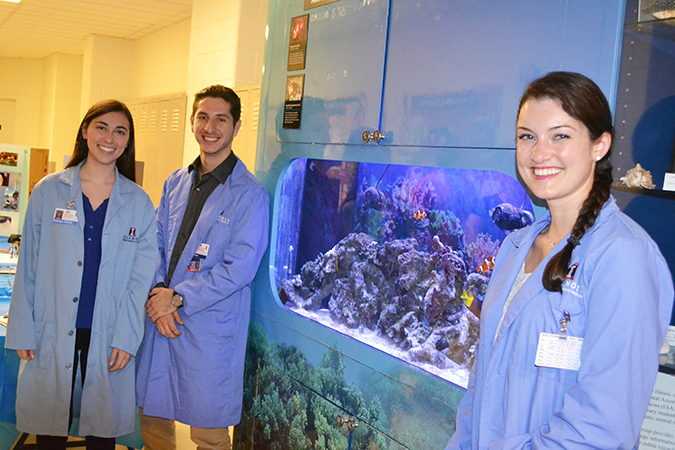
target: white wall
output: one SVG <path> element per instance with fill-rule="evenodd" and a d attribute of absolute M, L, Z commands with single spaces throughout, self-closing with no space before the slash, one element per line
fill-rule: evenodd
<path fill-rule="evenodd" d="M 191 20 L 188 18 L 176 24 L 169 26 L 141 39 L 135 41 L 133 56 L 133 99 L 139 99 L 186 91 L 190 42 Z"/>
<path fill-rule="evenodd" d="M 41 103 L 40 124 L 41 147 L 50 149 L 50 160 L 55 162 L 55 170 L 61 170 L 65 155 L 72 155 L 75 139 L 81 119 L 80 112 L 83 57 L 74 55 L 54 54 L 43 60 L 43 77 Z"/>
<path fill-rule="evenodd" d="M 218 83 L 233 88 L 260 83 L 262 78 L 261 71 L 264 47 L 264 35 L 267 6 L 267 0 L 194 0 L 191 27 L 190 50 L 187 87 L 189 116 L 194 93 L 209 85 Z M 191 163 L 200 152 L 188 122 L 185 136 L 184 165 Z"/>
<path fill-rule="evenodd" d="M 40 138 L 39 126 L 40 120 L 40 107 L 42 91 L 42 82 L 43 64 L 42 60 L 7 58 L 0 58 L 0 98 L 5 99 L 16 100 L 16 113 L 14 142 L 4 142 L 10 144 L 37 147 L 44 146 L 44 142 Z"/>

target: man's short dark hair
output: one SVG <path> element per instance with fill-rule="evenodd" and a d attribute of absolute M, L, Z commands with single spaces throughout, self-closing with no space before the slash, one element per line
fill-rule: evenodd
<path fill-rule="evenodd" d="M 200 102 L 204 99 L 209 97 L 214 98 L 220 98 L 227 102 L 230 106 L 230 112 L 232 116 L 234 125 L 239 121 L 241 113 L 241 101 L 237 94 L 231 89 L 222 85 L 216 84 L 203 89 L 197 92 L 194 99 L 192 112 L 192 116 L 194 116 Z"/>

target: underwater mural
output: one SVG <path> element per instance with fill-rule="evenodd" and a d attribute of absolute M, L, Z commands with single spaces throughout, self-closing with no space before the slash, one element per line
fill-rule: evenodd
<path fill-rule="evenodd" d="M 508 233 L 534 222 L 533 209 L 526 192 L 517 180 L 503 173 L 490 171 L 319 160 L 297 159 L 289 165 L 280 188 L 274 261 L 278 296 L 286 308 L 461 386 L 466 387 L 479 331 L 480 306 L 486 291 L 500 244 Z"/>
<path fill-rule="evenodd" d="M 346 450 L 424 450 L 444 448 L 454 430 L 456 411 L 448 404 L 458 404 L 464 394 L 460 390 L 441 394 L 442 401 L 421 393 L 427 389 L 419 384 L 433 381 L 425 377 L 405 380 L 414 387 L 404 385 L 395 378 L 406 378 L 402 373 L 395 373 L 393 378 L 375 374 L 333 349 L 325 347 L 317 352 L 313 349 L 307 354 L 292 345 L 281 344 L 270 339 L 261 323 L 252 320 L 249 331 L 244 383 L 244 399 L 242 421 L 235 427 L 234 450 Z M 338 416 L 351 419 L 358 424 L 351 434 L 346 426 L 339 426 Z M 320 358 L 315 365 L 308 360 L 313 357 Z M 352 381 L 345 379 L 349 372 Z"/>

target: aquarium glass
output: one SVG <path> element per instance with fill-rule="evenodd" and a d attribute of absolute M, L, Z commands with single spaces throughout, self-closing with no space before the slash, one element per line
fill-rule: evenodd
<path fill-rule="evenodd" d="M 507 234 L 534 221 L 533 209 L 526 192 L 517 180 L 501 172 L 490 171 L 322 160 L 298 159 L 293 161 L 283 175 L 277 207 L 273 253 L 276 287 L 281 303 L 288 309 L 466 388 L 479 330 L 480 305 L 485 294 L 499 246 Z"/>

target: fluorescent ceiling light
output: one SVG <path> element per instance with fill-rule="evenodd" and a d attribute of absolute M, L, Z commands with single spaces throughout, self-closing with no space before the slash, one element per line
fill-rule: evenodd
<path fill-rule="evenodd" d="M 20 3 L 21 0 L 0 0 L 1 1 L 9 2 L 14 3 Z"/>

